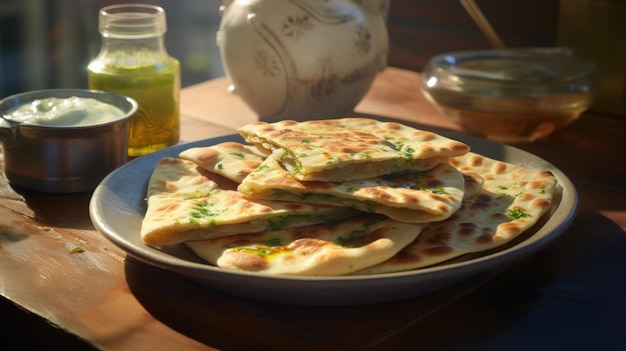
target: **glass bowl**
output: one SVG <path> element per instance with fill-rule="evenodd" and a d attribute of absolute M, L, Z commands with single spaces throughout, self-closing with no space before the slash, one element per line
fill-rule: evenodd
<path fill-rule="evenodd" d="M 559 48 L 525 48 L 517 49 L 462 51 L 446 53 L 433 57 L 422 71 L 422 87 L 424 95 L 458 125 L 470 134 L 505 143 L 532 142 L 567 126 L 579 117 L 591 105 L 592 97 L 594 68 L 592 64 L 573 55 L 571 50 Z"/>

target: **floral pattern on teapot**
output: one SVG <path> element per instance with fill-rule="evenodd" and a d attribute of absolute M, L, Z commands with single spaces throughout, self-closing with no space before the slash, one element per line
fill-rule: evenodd
<path fill-rule="evenodd" d="M 350 113 L 367 92 L 377 73 L 386 67 L 388 50 L 386 19 L 389 0 L 224 0 L 221 9 L 222 18 L 217 37 L 217 41 L 227 77 L 230 81 L 231 87 L 262 120 L 273 121 L 284 119 L 295 119 L 300 120 L 338 117 Z"/>

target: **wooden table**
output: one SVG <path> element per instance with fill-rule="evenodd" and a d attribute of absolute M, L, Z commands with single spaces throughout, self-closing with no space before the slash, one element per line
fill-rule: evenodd
<path fill-rule="evenodd" d="M 126 254 L 100 235 L 91 224 L 87 206 L 91 194 L 56 195 L 40 194 L 10 187 L 4 179 L 0 180 L 0 286 L 3 329 L 0 349 L 9 344 L 21 349 L 53 347 L 70 349 L 135 350 L 342 350 L 357 349 L 380 350 L 482 350 L 583 349 L 587 347 L 610 350 L 626 348 L 626 212 L 626 118 L 586 114 L 566 130 L 532 144 L 518 146 L 554 163 L 574 181 L 580 196 L 579 213 L 570 228 L 544 251 L 498 274 L 480 277 L 438 292 L 407 300 L 375 305 L 344 307 L 312 307 L 273 305 L 225 295 L 197 285 L 173 273 L 126 258 Z M 257 119 L 238 97 L 228 94 L 226 79 L 217 79 L 184 89 L 182 96 L 182 139 L 189 141 L 233 133 L 235 128 Z M 360 113 L 407 120 L 437 131 L 460 131 L 422 97 L 419 87 L 419 74 L 390 67 L 378 77 L 369 93 L 356 110 Z M 75 246 L 86 249 L 81 253 L 70 253 Z"/>

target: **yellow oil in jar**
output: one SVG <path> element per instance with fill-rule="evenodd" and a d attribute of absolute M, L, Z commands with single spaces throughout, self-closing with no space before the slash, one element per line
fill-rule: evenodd
<path fill-rule="evenodd" d="M 179 128 L 180 124 L 179 111 L 180 69 L 178 60 L 169 57 L 163 62 L 147 66 L 135 67 L 93 64 L 88 67 L 89 88 L 92 89 L 113 92 L 134 98 L 139 106 L 137 113 L 129 120 L 128 153 L 129 157 L 138 157 L 159 150 L 177 143 L 179 139 Z"/>

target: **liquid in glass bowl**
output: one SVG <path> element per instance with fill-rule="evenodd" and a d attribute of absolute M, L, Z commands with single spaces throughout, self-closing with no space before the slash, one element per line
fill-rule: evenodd
<path fill-rule="evenodd" d="M 422 72 L 422 87 L 424 95 L 458 125 L 470 134 L 505 143 L 531 142 L 548 135 L 567 126 L 577 119 L 590 105 L 592 100 L 594 68 L 592 64 L 573 55 L 570 50 L 557 48 L 552 49 L 529 48 L 517 49 L 462 51 L 442 54 L 432 58 Z"/>

